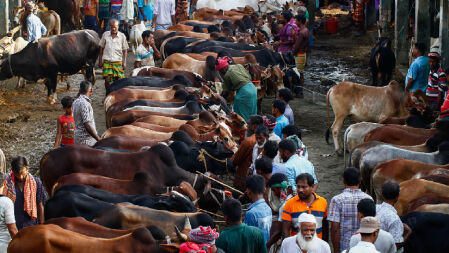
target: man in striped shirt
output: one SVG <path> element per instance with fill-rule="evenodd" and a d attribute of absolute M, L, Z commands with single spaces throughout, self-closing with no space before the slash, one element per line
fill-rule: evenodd
<path fill-rule="evenodd" d="M 439 109 L 442 104 L 444 98 L 444 94 L 447 89 L 446 75 L 444 71 L 440 66 L 440 62 L 441 56 L 436 52 L 432 52 L 428 54 L 429 59 L 430 71 L 429 76 L 428 85 L 426 89 L 426 97 L 429 104 L 433 111 L 439 111 Z"/>

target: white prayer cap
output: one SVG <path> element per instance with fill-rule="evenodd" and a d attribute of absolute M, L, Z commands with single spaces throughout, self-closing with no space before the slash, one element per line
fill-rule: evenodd
<path fill-rule="evenodd" d="M 302 213 L 298 218 L 298 223 L 308 222 L 311 223 L 315 223 L 316 225 L 316 219 L 314 215 L 306 213 Z"/>

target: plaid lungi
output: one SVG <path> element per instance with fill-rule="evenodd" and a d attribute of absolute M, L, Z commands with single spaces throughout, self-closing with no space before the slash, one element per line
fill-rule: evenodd
<path fill-rule="evenodd" d="M 299 52 L 295 57 L 295 61 L 297 69 L 300 73 L 304 73 L 303 72 L 305 68 L 307 60 L 306 53 L 307 52 Z"/>
<path fill-rule="evenodd" d="M 122 61 L 115 62 L 111 62 L 106 60 L 104 60 L 103 67 L 103 77 L 111 76 L 111 81 L 117 80 L 125 77 L 124 72 L 122 65 Z"/>

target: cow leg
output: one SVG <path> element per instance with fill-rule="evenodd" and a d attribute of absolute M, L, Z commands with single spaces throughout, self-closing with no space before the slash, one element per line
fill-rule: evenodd
<path fill-rule="evenodd" d="M 344 121 L 345 117 L 335 115 L 335 119 L 331 127 L 333 138 L 335 149 L 337 155 L 341 156 L 343 155 L 343 151 L 340 143 L 340 133 L 343 126 Z"/>
<path fill-rule="evenodd" d="M 57 75 L 54 75 L 56 76 L 47 79 L 45 83 L 45 84 L 47 88 L 47 102 L 50 104 L 55 104 L 57 99 L 56 92 L 57 79 Z"/>

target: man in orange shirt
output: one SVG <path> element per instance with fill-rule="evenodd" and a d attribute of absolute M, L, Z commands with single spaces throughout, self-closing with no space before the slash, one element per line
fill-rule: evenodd
<path fill-rule="evenodd" d="M 84 21 L 84 29 L 90 29 L 95 31 L 98 32 L 98 28 L 97 24 L 99 24 L 98 14 L 99 8 L 99 0 L 85 0 L 84 7 L 83 5 Z"/>
<path fill-rule="evenodd" d="M 314 215 L 317 221 L 316 226 L 316 233 L 319 238 L 327 241 L 328 237 L 327 210 L 327 200 L 313 192 L 314 178 L 309 173 L 304 173 L 297 176 L 296 180 L 297 188 L 297 196 L 294 197 L 288 200 L 285 204 L 282 211 L 282 236 L 285 238 L 295 235 L 299 232 L 299 227 L 298 218 L 302 212 L 308 213 Z"/>

